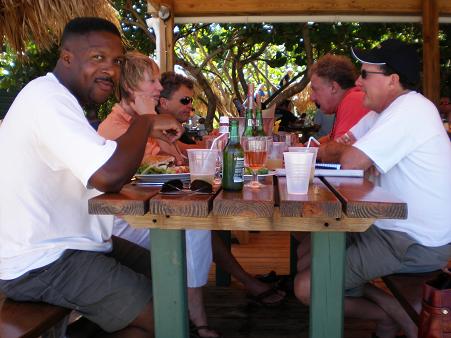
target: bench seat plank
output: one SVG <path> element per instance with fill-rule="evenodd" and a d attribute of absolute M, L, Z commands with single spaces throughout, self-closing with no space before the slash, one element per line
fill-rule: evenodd
<path fill-rule="evenodd" d="M 64 308 L 43 303 L 21 302 L 16 302 L 6 298 L 4 294 L 0 294 L 0 338 L 35 338 L 39 337 L 54 326 L 61 322 L 64 318 L 70 314 L 70 310 Z"/>

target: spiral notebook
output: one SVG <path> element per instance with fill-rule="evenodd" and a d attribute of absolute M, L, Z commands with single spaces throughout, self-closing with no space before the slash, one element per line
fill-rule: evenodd
<path fill-rule="evenodd" d="M 315 169 L 322 169 L 339 170 L 341 167 L 342 166 L 338 163 L 316 163 L 315 165 Z"/>

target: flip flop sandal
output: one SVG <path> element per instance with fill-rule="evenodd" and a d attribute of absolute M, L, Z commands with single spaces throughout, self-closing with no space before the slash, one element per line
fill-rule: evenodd
<path fill-rule="evenodd" d="M 190 320 L 190 338 L 209 338 L 208 336 L 204 336 L 200 335 L 199 331 L 202 330 L 208 330 L 216 332 L 218 334 L 217 338 L 222 338 L 222 335 L 218 332 L 207 325 L 195 326 Z"/>
<path fill-rule="evenodd" d="M 268 273 L 263 275 L 257 275 L 254 277 L 262 282 L 270 284 L 277 283 L 280 279 L 281 277 L 277 275 L 275 271 L 273 271 L 273 270 Z"/>
<path fill-rule="evenodd" d="M 275 307 L 280 305 L 285 299 L 286 295 L 284 296 L 280 295 L 278 291 L 279 291 L 278 288 L 273 287 L 255 296 L 250 294 L 247 294 L 247 298 L 253 302 L 254 303 L 261 306 L 268 307 Z M 274 295 L 277 295 L 281 297 L 281 299 L 277 301 L 272 302 L 264 301 L 269 297 Z"/>

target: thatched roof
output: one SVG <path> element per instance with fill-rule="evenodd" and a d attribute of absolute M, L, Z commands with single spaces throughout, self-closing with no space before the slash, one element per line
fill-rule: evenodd
<path fill-rule="evenodd" d="M 61 0 L 0 0 L 0 45 L 6 41 L 13 49 L 20 53 L 25 50 L 25 46 L 28 41 L 33 41 L 37 45 L 39 49 L 47 49 L 51 47 L 53 43 L 57 42 L 63 30 L 65 25 L 70 19 L 80 16 L 96 16 L 108 19 L 120 27 L 118 17 L 116 12 L 108 0 L 77 0 L 73 1 Z"/>

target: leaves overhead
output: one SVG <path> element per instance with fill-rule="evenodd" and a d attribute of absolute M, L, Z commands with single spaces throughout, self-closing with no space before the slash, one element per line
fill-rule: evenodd
<path fill-rule="evenodd" d="M 306 76 L 309 65 L 321 56 L 327 53 L 350 55 L 350 46 L 372 48 L 382 40 L 393 37 L 417 44 L 420 54 L 422 45 L 421 26 L 417 24 L 344 23 L 298 22 L 300 23 L 220 24 L 189 24 L 176 26 L 174 30 L 175 45 L 174 50 L 176 64 L 184 69 L 187 74 L 196 80 L 197 86 L 196 110 L 206 117 L 207 124 L 211 129 L 214 119 L 223 114 L 237 115 L 232 99 L 237 97 L 241 102 L 245 99 L 248 83 L 264 87 L 267 105 L 275 104 L 300 92 L 308 83 Z M 47 35 L 54 38 L 62 30 L 57 27 L 50 29 L 43 23 L 37 29 L 39 35 L 15 35 L 15 39 L 20 39 L 23 44 L 21 51 L 29 57 L 29 64 L 22 63 L 14 53 L 14 46 L 18 46 L 18 42 L 9 42 L 0 58 L 0 87 L 21 87 L 32 78 L 43 74 L 53 67 L 57 52 L 54 42 L 49 48 L 51 52 L 39 52 L 36 46 L 47 46 L 40 37 Z M 129 43 L 128 48 L 133 48 L 152 56 L 155 50 L 155 36 L 152 30 L 147 27 L 146 20 L 150 16 L 146 13 L 147 0 L 116 0 L 111 2 L 117 12 L 124 35 Z M 450 25 L 441 25 L 440 35 L 441 63 L 445 87 L 451 70 Z M 44 22 L 52 20 L 51 11 L 60 8 L 49 5 L 58 1 L 39 0 L 32 10 L 38 10 Z M 293 68 L 294 73 L 288 86 L 280 88 L 279 82 L 289 68 Z M 19 3 L 35 3 L 32 1 L 0 0 L 0 6 L 6 4 L 10 7 Z M 88 6 L 100 9 L 99 3 L 109 3 L 101 0 L 90 0 Z M 59 6 L 76 7 L 68 2 L 61 2 Z M 4 22 L 5 12 L 0 11 L 0 19 Z M 17 25 L 20 21 L 18 14 L 14 19 Z M 77 6 L 87 1 L 77 1 Z M 44 14 L 43 9 L 49 10 L 49 14 Z M 31 40 L 35 43 L 24 43 Z"/>

